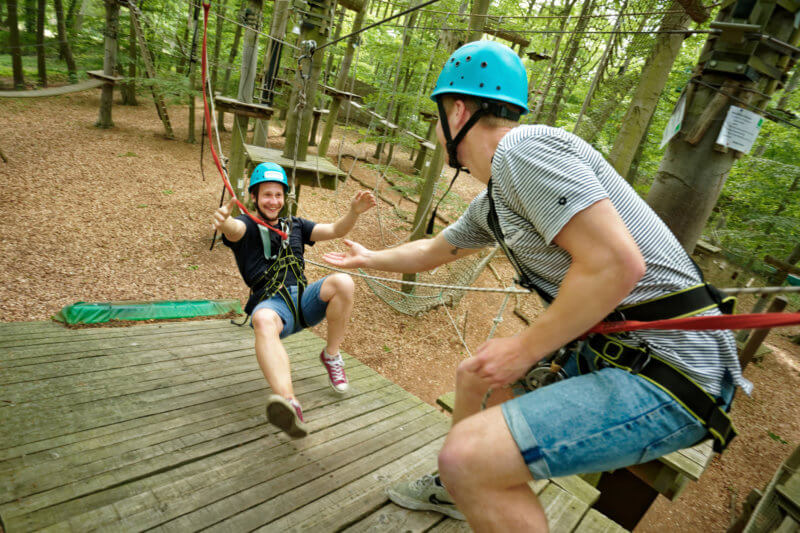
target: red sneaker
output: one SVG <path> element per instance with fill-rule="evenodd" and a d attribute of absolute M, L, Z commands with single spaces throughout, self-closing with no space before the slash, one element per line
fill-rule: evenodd
<path fill-rule="evenodd" d="M 320 355 L 320 359 L 327 371 L 331 386 L 337 393 L 344 394 L 349 388 L 348 381 L 344 369 L 344 362 L 340 354 L 338 354 L 334 357 L 330 358 L 326 357 L 324 348 Z"/>
<path fill-rule="evenodd" d="M 300 438 L 304 437 L 308 434 L 308 430 L 303 418 L 302 409 L 296 399 L 288 399 L 276 394 L 271 394 L 268 399 L 266 410 L 267 418 L 269 422 L 282 430 L 293 438 Z"/>

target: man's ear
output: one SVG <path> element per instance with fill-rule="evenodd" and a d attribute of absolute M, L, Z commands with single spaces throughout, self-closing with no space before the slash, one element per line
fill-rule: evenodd
<path fill-rule="evenodd" d="M 460 99 L 456 99 L 453 103 L 453 106 L 451 110 L 451 124 L 456 132 L 459 131 L 468 120 L 471 115 L 464 100 Z"/>

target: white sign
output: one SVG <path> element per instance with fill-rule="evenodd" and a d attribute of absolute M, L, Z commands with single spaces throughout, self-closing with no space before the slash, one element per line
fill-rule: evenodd
<path fill-rule="evenodd" d="M 686 93 L 684 92 L 680 97 L 675 106 L 675 108 L 663 133 L 660 148 L 664 148 L 669 141 L 680 131 L 685 113 L 686 103 Z"/>
<path fill-rule="evenodd" d="M 752 147 L 760 131 L 764 119 L 758 114 L 740 107 L 734 106 L 730 106 L 728 112 L 717 139 L 716 143 L 730 148 L 739 152 L 748 153 Z"/>

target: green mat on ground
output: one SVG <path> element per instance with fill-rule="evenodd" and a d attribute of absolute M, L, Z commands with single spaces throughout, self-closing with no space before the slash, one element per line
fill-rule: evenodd
<path fill-rule="evenodd" d="M 79 302 L 63 307 L 52 319 L 69 324 L 84 324 L 103 323 L 112 320 L 139 320 L 189 318 L 194 317 L 222 315 L 231 312 L 242 314 L 241 301 L 234 299 L 222 300 L 190 300 L 168 301 L 128 301 L 106 302 Z"/>

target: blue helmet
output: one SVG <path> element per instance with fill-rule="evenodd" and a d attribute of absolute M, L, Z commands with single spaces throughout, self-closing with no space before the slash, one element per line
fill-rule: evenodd
<path fill-rule="evenodd" d="M 285 171 L 281 166 L 276 163 L 270 162 L 266 162 L 258 164 L 250 175 L 249 192 L 253 193 L 253 188 L 257 185 L 264 182 L 277 182 L 282 184 L 287 191 L 288 189 L 288 179 Z"/>
<path fill-rule="evenodd" d="M 481 99 L 487 99 L 510 103 L 521 108 L 521 114 L 527 114 L 528 91 L 526 70 L 521 59 L 508 47 L 495 41 L 475 41 L 464 45 L 454 52 L 443 67 L 431 96 L 432 100 L 437 101 L 437 96 L 444 94 L 460 94 L 472 96 Z"/>

